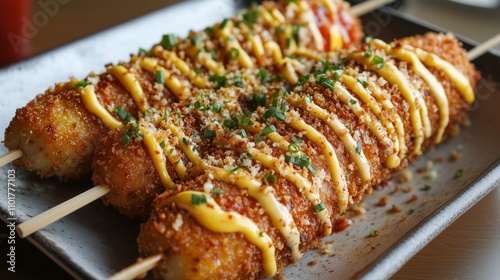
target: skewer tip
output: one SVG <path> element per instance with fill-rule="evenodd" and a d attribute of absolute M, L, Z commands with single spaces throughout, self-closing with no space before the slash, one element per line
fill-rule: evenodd
<path fill-rule="evenodd" d="M 479 44 L 468 52 L 468 56 L 471 61 L 474 60 L 490 50 L 492 48 L 498 44 L 500 43 L 500 33 L 484 42 Z"/>
<path fill-rule="evenodd" d="M 9 151 L 9 152 L 1 156 L 0 157 L 0 167 L 1 167 L 23 156 L 23 152 L 20 150 L 12 150 L 14 151 Z"/>
<path fill-rule="evenodd" d="M 389 4 L 395 1 L 396 0 L 369 0 L 371 1 L 366 1 L 360 4 L 351 7 L 351 11 L 353 15 L 358 16 L 358 17 L 373 11 L 387 4 Z"/>
<path fill-rule="evenodd" d="M 163 254 L 157 254 L 144 259 L 140 260 L 134 264 L 122 270 L 108 278 L 108 280 L 125 280 L 134 279 L 140 276 L 145 274 L 156 266 L 161 259 Z"/>

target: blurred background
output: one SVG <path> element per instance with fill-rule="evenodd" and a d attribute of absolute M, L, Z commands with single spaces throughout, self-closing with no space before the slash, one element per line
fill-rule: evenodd
<path fill-rule="evenodd" d="M 18 60 L 38 54 L 94 33 L 179 2 L 181 0 L 109 0 L 105 1 L 89 0 L 0 0 L 0 68 L 8 66 Z M 497 188 L 427 246 L 393 277 L 397 279 L 500 279 L 500 242 L 497 237 L 499 233 L 500 217 L 498 209 L 500 204 L 500 189 Z M 406 0 L 396 2 L 393 6 L 403 12 L 479 42 L 483 41 L 500 32 L 500 0 Z M 70 277 L 55 264 L 25 240 L 16 239 L 21 243 L 16 245 L 18 252 L 17 273 L 6 272 L 6 265 L 0 265 L 0 279 L 64 279 Z M 5 260 L 7 228 L 0 226 L 0 262 L 5 264 Z M 498 253 L 489 253 L 490 259 L 484 259 L 484 249 Z M 447 257 L 443 257 L 443 251 L 448 251 Z M 363 1 L 350 1 L 355 4 Z M 240 3 L 244 0 L 234 0 Z M 495 48 L 500 51 L 500 45 Z"/>

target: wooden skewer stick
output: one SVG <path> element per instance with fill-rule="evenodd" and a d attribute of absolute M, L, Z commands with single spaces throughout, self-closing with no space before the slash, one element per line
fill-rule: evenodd
<path fill-rule="evenodd" d="M 1 167 L 23 156 L 23 152 L 20 150 L 14 150 L 9 152 L 4 155 L 0 156 L 0 167 Z"/>
<path fill-rule="evenodd" d="M 500 43 L 500 32 L 499 34 L 478 45 L 472 49 L 467 53 L 470 60 L 474 60 L 491 49 L 493 47 Z"/>
<path fill-rule="evenodd" d="M 17 231 L 20 237 L 22 238 L 26 237 L 35 232 L 71 213 L 92 202 L 103 196 L 111 190 L 108 186 L 96 186 L 50 209 L 22 223 L 17 226 Z"/>
<path fill-rule="evenodd" d="M 118 280 L 133 279 L 145 273 L 154 268 L 161 259 L 161 254 L 157 254 L 147 258 L 143 261 L 133 264 L 114 275 L 107 280 Z M 467 53 L 467 54 L 471 61 L 480 56 L 486 52 L 492 47 L 499 43 L 500 43 L 500 33 L 494 37 L 488 40 L 483 43 L 478 45 Z M 144 264 L 145 261 L 148 261 L 148 263 Z"/>
<path fill-rule="evenodd" d="M 141 260 L 130 266 L 111 276 L 108 280 L 125 280 L 134 279 L 141 275 L 145 274 L 150 270 L 154 268 L 162 258 L 162 254 L 156 254 L 145 259 Z"/>
<path fill-rule="evenodd" d="M 394 2 L 394 0 L 370 0 L 354 6 L 350 9 L 353 15 L 358 16 L 358 17 L 373 11 L 384 5 Z"/>

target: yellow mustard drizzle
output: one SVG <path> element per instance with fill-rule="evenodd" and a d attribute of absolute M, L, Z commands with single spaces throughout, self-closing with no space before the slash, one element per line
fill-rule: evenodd
<path fill-rule="evenodd" d="M 370 108 L 370 110 L 378 119 L 386 129 L 387 136 L 380 132 L 381 126 L 377 123 L 376 125 L 369 117 L 365 122 L 365 124 L 369 125 L 370 129 L 383 144 L 387 147 L 386 150 L 387 157 L 386 164 L 388 168 L 396 168 L 400 163 L 400 158 L 398 157 L 399 147 L 399 142 L 393 125 L 382 113 L 382 111 L 377 102 L 356 79 L 351 76 L 345 74 L 341 76 L 341 80 L 350 90 L 350 92 L 355 93 L 360 100 Z M 356 109 L 356 114 L 359 118 L 360 109 Z M 392 139 L 392 145 L 387 143 Z M 339 90 L 342 91 L 341 87 Z"/>
<path fill-rule="evenodd" d="M 156 46 L 153 50 L 157 56 L 162 57 L 163 59 L 171 61 L 177 68 L 193 82 L 196 87 L 201 88 L 205 88 L 207 81 L 203 78 L 195 73 L 195 71 L 190 68 L 188 64 L 181 59 L 173 52 L 165 50 L 160 46 Z"/>
<path fill-rule="evenodd" d="M 285 16 L 277 9 L 275 8 L 270 11 L 270 12 L 274 19 L 278 24 L 282 24 L 286 23 L 286 19 Z"/>
<path fill-rule="evenodd" d="M 374 83 L 369 83 L 367 87 L 371 90 L 372 94 L 384 108 L 385 113 L 388 113 L 393 121 L 397 134 L 399 146 L 399 158 L 402 159 L 406 156 L 407 150 L 408 150 L 405 141 L 405 130 L 403 122 L 400 115 L 395 111 L 394 106 L 391 101 L 390 98 L 386 98 L 382 93 L 380 88 Z"/>
<path fill-rule="evenodd" d="M 170 163 L 174 166 L 174 169 L 177 174 L 182 181 L 185 177 L 187 172 L 187 169 L 182 160 L 180 154 L 175 147 L 171 146 L 165 138 L 159 138 L 161 144 L 163 140 L 164 145 L 163 150 L 165 153 L 166 157 Z"/>
<path fill-rule="evenodd" d="M 327 140 L 325 136 L 301 119 L 302 120 L 298 120 L 290 122 L 291 126 L 298 130 L 305 131 L 307 132 L 306 137 L 313 142 L 323 150 L 323 154 L 328 160 L 330 167 L 330 171 L 334 182 L 335 190 L 337 195 L 339 212 L 342 213 L 347 209 L 348 201 L 348 194 L 349 196 L 345 175 L 336 156 L 335 150 Z"/>
<path fill-rule="evenodd" d="M 305 23 L 310 30 L 314 41 L 316 50 L 321 51 L 324 49 L 324 41 L 323 36 L 322 36 L 318 26 L 316 23 L 315 17 L 311 8 L 309 4 L 305 1 L 298 1 L 297 4 L 301 12 L 301 17 L 302 15 L 303 19 L 307 19 L 307 23 Z"/>
<path fill-rule="evenodd" d="M 155 134 L 157 142 L 162 143 L 163 147 L 163 151 L 168 161 L 173 166 L 175 171 L 182 181 L 186 177 L 187 169 L 182 160 L 181 155 L 174 146 L 170 145 L 167 132 L 163 130 L 158 130 L 156 134 Z M 160 157 L 156 160 L 162 160 L 159 154 L 154 153 L 155 156 Z M 163 114 L 167 114 L 164 111 Z"/>
<path fill-rule="evenodd" d="M 255 34 L 251 34 L 247 32 L 245 35 L 248 41 L 250 41 L 252 45 L 252 49 L 255 56 L 260 65 L 264 65 L 265 63 L 265 52 L 264 45 L 263 45 L 261 37 Z"/>
<path fill-rule="evenodd" d="M 204 164 L 200 157 L 194 152 L 191 145 L 189 145 L 189 139 L 184 133 L 182 129 L 172 124 L 168 123 L 164 123 L 165 128 L 170 129 L 173 135 L 177 137 L 178 139 L 179 144 L 184 153 L 187 157 L 194 165 L 199 166 L 204 166 Z"/>
<path fill-rule="evenodd" d="M 253 62 L 248 54 L 241 46 L 236 38 L 232 34 L 234 26 L 233 21 L 229 20 L 224 28 L 221 28 L 219 24 L 216 28 L 218 36 L 225 39 L 227 45 L 226 46 L 227 51 L 229 54 L 232 50 L 236 50 L 238 54 L 236 58 L 241 66 L 248 68 L 253 67 Z"/>
<path fill-rule="evenodd" d="M 140 60 L 140 66 L 147 71 L 154 74 L 158 71 L 164 72 L 163 73 L 165 81 L 165 84 L 169 90 L 173 92 L 176 97 L 180 100 L 184 100 L 190 96 L 190 92 L 188 88 L 184 87 L 181 82 L 177 77 L 172 76 L 172 74 L 163 67 L 158 64 L 158 59 L 146 57 Z"/>
<path fill-rule="evenodd" d="M 371 42 L 378 47 L 384 49 L 388 53 L 393 55 L 400 60 L 410 63 L 413 71 L 425 81 L 433 94 L 440 114 L 440 121 L 438 129 L 436 133 L 435 142 L 437 143 L 441 142 L 445 130 L 449 122 L 449 106 L 447 97 L 444 88 L 434 75 L 426 68 L 415 54 L 409 50 L 401 48 L 395 48 L 378 39 L 375 39 Z"/>
<path fill-rule="evenodd" d="M 314 206 L 322 202 L 318 193 L 313 191 L 313 186 L 307 179 L 302 176 L 295 170 L 291 167 L 274 157 L 254 148 L 250 148 L 249 152 L 255 160 L 259 162 L 264 166 L 275 171 L 278 174 L 292 183 L 297 186 L 306 197 Z M 317 217 L 324 223 L 324 235 L 327 236 L 331 234 L 332 230 L 332 223 L 330 219 L 330 214 L 327 208 L 322 211 L 316 213 Z"/>
<path fill-rule="evenodd" d="M 207 52 L 200 52 L 198 56 L 198 61 L 205 67 L 215 73 L 219 75 L 224 75 L 225 73 L 225 69 L 222 63 L 213 60 L 211 54 Z"/>
<path fill-rule="evenodd" d="M 208 172 L 213 175 L 215 179 L 238 186 L 239 188 L 247 190 L 249 195 L 257 200 L 265 211 L 269 216 L 273 224 L 280 232 L 287 242 L 287 246 L 291 249 L 292 258 L 297 261 L 302 255 L 299 249 L 300 241 L 300 234 L 290 213 L 286 207 L 278 201 L 273 193 L 272 187 L 261 188 L 262 184 L 250 175 L 240 170 L 231 173 L 221 168 L 211 167 Z"/>
<path fill-rule="evenodd" d="M 324 59 L 318 52 L 315 52 L 305 48 L 300 48 L 296 49 L 294 54 L 298 56 L 300 56 L 320 61 Z"/>
<path fill-rule="evenodd" d="M 143 137 L 143 141 L 146 146 L 151 159 L 156 170 L 164 187 L 167 188 L 173 188 L 175 185 L 168 173 L 165 163 L 163 150 L 160 145 L 156 140 L 156 139 L 146 126 L 148 124 L 141 123 L 139 128 L 142 133 Z"/>
<path fill-rule="evenodd" d="M 280 46 L 275 42 L 273 41 L 267 41 L 265 45 L 265 49 L 271 52 L 273 59 L 277 62 L 281 61 L 283 57 L 282 54 Z"/>
<path fill-rule="evenodd" d="M 331 25 L 330 28 L 329 33 L 330 31 L 330 51 L 341 50 L 344 44 L 342 35 L 337 25 Z"/>
<path fill-rule="evenodd" d="M 82 102 L 87 110 L 98 117 L 104 124 L 107 127 L 111 129 L 121 128 L 124 125 L 120 121 L 116 120 L 99 102 L 96 96 L 95 91 L 93 85 L 87 85 L 81 93 Z"/>
<path fill-rule="evenodd" d="M 146 97 L 139 82 L 136 78 L 133 73 L 131 73 L 128 69 L 121 65 L 117 65 L 108 68 L 107 71 L 120 81 L 125 88 L 131 95 L 140 110 L 143 112 L 150 108 Z"/>
<path fill-rule="evenodd" d="M 278 64 L 278 66 L 283 77 L 292 84 L 296 84 L 297 81 L 299 77 L 298 76 L 295 70 L 294 65 L 296 61 L 287 57 L 287 58 L 282 59 Z"/>
<path fill-rule="evenodd" d="M 169 204 L 174 203 L 179 207 L 188 211 L 201 225 L 209 230 L 216 232 L 229 233 L 239 232 L 245 235 L 246 240 L 258 247 L 262 251 L 264 271 L 266 276 L 270 277 L 276 274 L 277 270 L 275 255 L 275 247 L 271 238 L 268 234 L 261 230 L 255 222 L 248 218 L 236 212 L 222 210 L 220 206 L 208 195 L 202 192 L 188 191 L 184 191 L 167 199 L 162 206 Z M 192 200 L 193 195 L 205 196 L 208 202 L 197 205 L 193 205 Z"/>
<path fill-rule="evenodd" d="M 419 103 L 417 101 L 417 97 L 414 93 L 415 91 L 406 78 L 392 62 L 385 61 L 383 66 L 380 70 L 374 65 L 372 65 L 371 61 L 374 57 L 364 57 L 363 53 L 353 52 L 348 55 L 350 59 L 351 59 L 365 65 L 371 70 L 375 72 L 380 76 L 387 80 L 390 84 L 397 85 L 400 91 L 402 96 L 409 106 L 409 111 L 415 139 L 414 144 L 413 154 L 418 155 L 422 153 L 421 147 L 425 137 L 422 116 L 420 113 Z"/>
<path fill-rule="evenodd" d="M 471 105 L 475 98 L 474 92 L 470 83 L 469 79 L 463 74 L 453 65 L 434 54 L 429 53 L 421 49 L 413 48 L 409 46 L 404 47 L 408 49 L 415 53 L 422 62 L 429 67 L 433 67 L 444 72 L 447 76 L 455 85 L 462 95 L 465 100 Z"/>

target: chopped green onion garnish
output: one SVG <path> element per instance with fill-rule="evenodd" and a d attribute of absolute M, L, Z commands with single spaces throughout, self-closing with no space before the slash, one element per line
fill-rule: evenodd
<path fill-rule="evenodd" d="M 314 206 L 314 212 L 317 213 L 318 213 L 326 209 L 326 207 L 324 203 L 322 202 L 320 202 Z"/>
<path fill-rule="evenodd" d="M 254 124 L 254 123 L 251 119 L 246 116 L 242 116 L 240 119 L 240 125 L 244 127 L 249 126 Z"/>
<path fill-rule="evenodd" d="M 234 129 L 238 128 L 238 120 L 236 116 L 234 116 L 230 119 L 226 118 L 224 120 L 224 126 L 230 129 Z"/>
<path fill-rule="evenodd" d="M 464 171 L 463 169 L 459 169 L 455 172 L 454 179 L 461 178 L 459 177 L 463 176 Z"/>
<path fill-rule="evenodd" d="M 258 73 L 259 78 L 262 83 L 267 83 L 270 79 L 269 80 L 268 75 L 266 71 L 267 70 L 265 70 L 261 68 Z"/>
<path fill-rule="evenodd" d="M 224 193 L 223 190 L 222 190 L 218 188 L 214 187 L 213 189 L 212 187 L 212 193 L 213 191 L 215 195 L 218 196 L 222 195 Z"/>
<path fill-rule="evenodd" d="M 276 127 L 273 125 L 269 125 L 271 126 L 267 126 L 262 130 L 262 134 L 264 135 L 268 135 L 276 131 Z"/>
<path fill-rule="evenodd" d="M 220 30 L 224 29 L 229 21 L 229 19 L 227 18 L 223 20 L 219 26 L 219 29 L 222 29 Z"/>
<path fill-rule="evenodd" d="M 242 138 L 246 138 L 247 136 L 247 134 L 245 130 L 243 128 L 240 133 L 240 134 Z"/>
<path fill-rule="evenodd" d="M 164 72 L 159 70 L 155 72 L 155 79 L 156 83 L 163 84 L 165 83 Z"/>
<path fill-rule="evenodd" d="M 275 175 L 268 173 L 266 173 L 264 179 L 265 183 L 268 184 L 273 184 L 277 183 L 277 177 Z"/>
<path fill-rule="evenodd" d="M 311 164 L 310 163 L 307 167 L 307 168 L 313 175 L 317 172 L 316 171 L 315 167 Z"/>
<path fill-rule="evenodd" d="M 359 83 L 361 83 L 361 85 L 366 86 L 368 85 L 368 83 L 363 77 L 359 77 L 358 80 Z"/>
<path fill-rule="evenodd" d="M 233 84 L 234 86 L 239 88 L 243 88 L 243 79 L 241 75 L 237 75 L 237 77 L 236 75 L 233 81 Z"/>
<path fill-rule="evenodd" d="M 160 142 L 160 146 L 161 148 L 165 148 L 166 144 L 165 146 L 165 141 L 161 141 L 163 142 Z"/>
<path fill-rule="evenodd" d="M 308 165 L 310 163 L 308 159 L 302 159 L 301 157 L 297 156 L 285 156 L 285 162 L 289 162 L 293 164 L 299 165 L 304 167 Z"/>
<path fill-rule="evenodd" d="M 200 45 L 201 41 L 202 40 L 198 37 L 196 36 L 194 37 L 190 37 L 190 41 L 192 46 L 196 46 Z"/>
<path fill-rule="evenodd" d="M 217 52 L 215 50 L 211 50 L 208 52 L 210 52 L 212 59 L 217 60 L 218 58 Z"/>
<path fill-rule="evenodd" d="M 306 167 L 314 174 L 316 173 L 316 169 L 314 167 L 310 162 L 310 158 L 307 156 L 303 154 L 299 156 L 285 156 L 285 162 L 289 162 L 293 164 L 298 165 L 302 167 Z"/>
<path fill-rule="evenodd" d="M 309 79 L 309 76 L 307 75 L 306 75 L 299 77 L 299 79 L 297 81 L 296 86 L 301 86 L 307 83 Z"/>
<path fill-rule="evenodd" d="M 303 143 L 303 140 L 300 139 L 295 136 L 292 136 L 291 140 L 296 144 L 300 144 Z"/>
<path fill-rule="evenodd" d="M 212 130 L 204 130 L 203 134 L 204 138 L 211 139 L 215 138 L 216 136 L 216 131 Z"/>
<path fill-rule="evenodd" d="M 85 87 L 89 85 L 91 84 L 87 82 L 88 81 L 82 80 L 74 84 L 74 87 Z"/>
<path fill-rule="evenodd" d="M 210 35 L 214 35 L 215 34 L 215 30 L 214 27 L 208 27 L 204 30 Z"/>
<path fill-rule="evenodd" d="M 267 97 L 266 95 L 262 94 L 250 94 L 249 97 L 249 104 L 251 109 L 254 110 L 258 107 L 263 107 L 266 105 Z"/>
<path fill-rule="evenodd" d="M 350 99 L 349 102 L 351 105 L 354 105 L 358 102 L 354 99 Z"/>
<path fill-rule="evenodd" d="M 276 107 L 271 107 L 263 114 L 263 118 L 267 120 L 268 119 L 272 117 L 274 117 L 279 120 L 282 121 L 284 121 L 284 114 L 281 112 L 277 111 Z"/>
<path fill-rule="evenodd" d="M 284 25 L 278 25 L 280 26 L 276 27 L 276 33 L 281 34 L 283 34 L 285 32 L 286 28 L 286 26 Z"/>
<path fill-rule="evenodd" d="M 289 144 L 287 148 L 290 153 L 294 154 L 299 152 L 300 150 L 300 146 L 298 144 L 294 143 L 293 144 Z"/>
<path fill-rule="evenodd" d="M 113 108 L 113 112 L 117 114 L 121 120 L 126 121 L 124 122 L 128 122 L 131 120 L 135 120 L 134 116 L 128 112 L 123 109 L 122 107 L 118 106 Z"/>
<path fill-rule="evenodd" d="M 214 89 L 218 89 L 222 87 L 226 86 L 228 80 L 226 76 L 220 76 L 216 74 L 209 76 L 209 81 L 214 82 L 215 82 L 215 84 Z"/>
<path fill-rule="evenodd" d="M 138 55 L 149 55 L 148 51 L 144 50 L 146 49 L 140 48 L 139 47 Z"/>
<path fill-rule="evenodd" d="M 382 69 L 384 65 L 384 59 L 382 57 L 375 55 L 371 62 L 371 63 L 373 66 L 374 64 L 377 69 Z"/>
<path fill-rule="evenodd" d="M 260 135 L 256 135 L 255 137 L 255 141 L 258 143 L 262 142 L 262 139 Z"/>
<path fill-rule="evenodd" d="M 238 59 L 238 58 L 240 54 L 239 50 L 233 47 L 229 51 L 229 56 L 230 60 L 234 60 Z"/>
<path fill-rule="evenodd" d="M 122 134 L 121 137 L 122 141 L 124 145 L 124 146 L 128 146 L 130 142 L 130 141 L 129 137 L 125 134 Z"/>
<path fill-rule="evenodd" d="M 361 144 L 358 144 L 358 145 L 355 150 L 357 154 L 360 154 L 362 150 L 362 148 Z"/>
<path fill-rule="evenodd" d="M 428 191 L 432 188 L 431 187 L 430 185 L 423 185 L 425 186 L 419 189 L 422 191 Z"/>
<path fill-rule="evenodd" d="M 379 235 L 379 231 L 375 229 L 372 229 L 370 232 L 370 237 L 375 237 Z"/>
<path fill-rule="evenodd" d="M 293 25 L 292 28 L 292 36 L 298 46 L 299 43 L 299 33 L 301 26 L 299 25 Z"/>
<path fill-rule="evenodd" d="M 182 141 L 186 146 L 188 144 L 188 140 L 184 137 L 183 136 Z"/>
<path fill-rule="evenodd" d="M 192 194 L 191 199 L 191 203 L 194 205 L 199 205 L 207 203 L 207 199 L 205 195 L 199 194 Z"/>
<path fill-rule="evenodd" d="M 232 173 L 241 168 L 242 167 L 237 166 L 229 168 L 229 172 Z"/>
<path fill-rule="evenodd" d="M 214 102 L 216 103 L 213 103 L 211 107 L 212 107 L 212 111 L 216 113 L 220 113 L 221 111 L 221 107 L 219 103 L 218 102 Z"/>
<path fill-rule="evenodd" d="M 371 45 L 368 45 L 368 47 L 367 51 L 364 52 L 364 57 L 368 57 L 367 58 L 372 56 L 373 52 L 372 51 Z"/>
<path fill-rule="evenodd" d="M 165 49 L 170 50 L 174 47 L 177 42 L 177 38 L 175 35 L 171 34 L 165 34 L 167 35 L 163 35 L 162 39 L 161 44 Z"/>
<path fill-rule="evenodd" d="M 332 90 L 334 90 L 334 81 L 332 79 L 324 77 L 325 76 L 319 76 L 317 82 L 318 84 L 323 86 Z"/>

